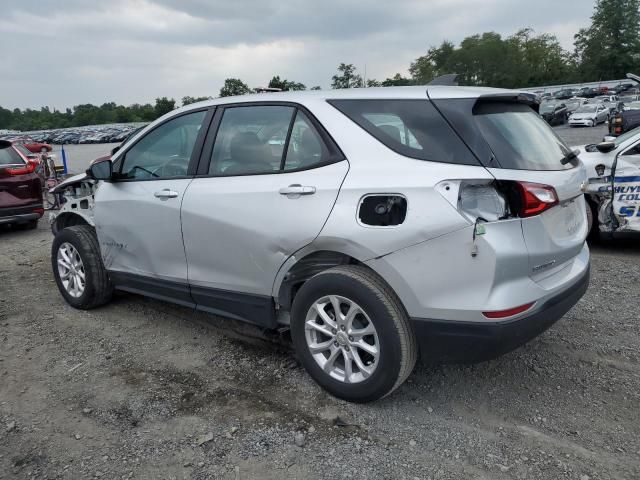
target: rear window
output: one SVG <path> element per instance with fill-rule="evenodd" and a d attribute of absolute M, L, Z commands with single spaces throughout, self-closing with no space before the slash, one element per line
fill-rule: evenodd
<path fill-rule="evenodd" d="M 3 147 L 5 148 L 0 147 L 0 165 L 23 164 L 25 163 L 16 151 L 11 147 Z"/>
<path fill-rule="evenodd" d="M 507 169 L 538 170 L 563 170 L 573 168 L 571 163 L 562 166 L 561 161 L 571 150 L 555 133 L 549 125 L 528 105 L 514 103 L 481 103 L 474 108 L 474 120 L 501 167 Z"/>
<path fill-rule="evenodd" d="M 331 104 L 383 144 L 401 155 L 422 160 L 471 165 L 479 165 L 478 161 L 436 109 L 430 101 L 426 100 L 328 100 Z"/>

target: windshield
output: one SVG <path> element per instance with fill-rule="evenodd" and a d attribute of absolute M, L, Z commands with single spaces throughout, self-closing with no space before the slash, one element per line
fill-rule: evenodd
<path fill-rule="evenodd" d="M 596 112 L 597 107 L 594 105 L 585 105 L 576 110 L 576 113 L 591 113 Z"/>
<path fill-rule="evenodd" d="M 474 118 L 481 132 L 502 168 L 529 170 L 561 170 L 573 168 L 571 164 L 562 165 L 561 161 L 570 151 L 569 147 L 558 137 L 550 126 L 538 116 L 532 108 L 524 104 L 504 103 L 486 103 L 478 105 L 474 112 Z"/>
<path fill-rule="evenodd" d="M 544 103 L 546 104 L 541 104 L 540 109 L 540 113 L 548 113 L 553 112 L 556 106 L 556 104 L 548 103 Z"/>

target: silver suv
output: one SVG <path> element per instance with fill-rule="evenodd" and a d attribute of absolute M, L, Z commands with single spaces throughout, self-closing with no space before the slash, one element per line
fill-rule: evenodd
<path fill-rule="evenodd" d="M 441 361 L 478 361 L 510 351 L 545 330 L 571 308 L 586 291 L 589 275 L 586 210 L 582 187 L 586 178 L 584 166 L 538 115 L 534 96 L 507 90 L 435 86 L 334 91 L 292 92 L 223 98 L 192 105 L 167 114 L 127 140 L 116 153 L 93 163 L 88 174 L 73 178 L 58 189 L 66 195 L 66 206 L 53 220 L 52 265 L 57 284 L 67 302 L 77 308 L 89 309 L 108 302 L 114 289 L 133 292 L 258 325 L 266 329 L 290 329 L 294 347 L 308 373 L 331 394 L 355 402 L 373 401 L 392 392 L 409 376 L 418 356 Z"/>

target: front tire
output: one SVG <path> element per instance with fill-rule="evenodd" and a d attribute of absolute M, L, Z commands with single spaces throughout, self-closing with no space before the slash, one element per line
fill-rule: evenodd
<path fill-rule="evenodd" d="M 386 283 L 372 271 L 362 266 L 347 265 L 331 268 L 316 275 L 303 284 L 296 296 L 292 307 L 291 334 L 295 348 L 306 370 L 319 385 L 333 395 L 348 401 L 359 402 L 374 401 L 391 393 L 403 383 L 412 371 L 417 357 L 417 347 L 416 340 L 407 315 L 399 299 Z"/>
<path fill-rule="evenodd" d="M 79 309 L 91 309 L 109 302 L 112 296 L 113 288 L 101 258 L 99 246 L 95 232 L 90 225 L 79 225 L 62 229 L 58 232 L 53 241 L 51 258 L 54 277 L 61 294 L 70 305 Z"/>

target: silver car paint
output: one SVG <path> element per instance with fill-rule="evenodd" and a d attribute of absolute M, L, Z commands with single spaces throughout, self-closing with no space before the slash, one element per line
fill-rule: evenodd
<path fill-rule="evenodd" d="M 198 178 L 191 183 L 185 195 L 182 210 L 182 225 L 186 255 L 189 267 L 189 283 L 199 286 L 270 296 L 274 279 L 282 264 L 295 252 L 312 242 L 327 220 L 349 167 L 348 161 L 343 161 L 310 170 L 276 174 Z M 315 188 L 315 193 L 307 195 L 284 195 L 279 193 L 280 189 L 296 184 Z"/>
<path fill-rule="evenodd" d="M 569 125 L 586 125 L 588 121 L 592 121 L 596 124 L 601 123 L 606 121 L 610 114 L 610 109 L 602 104 L 590 104 L 599 106 L 596 112 L 585 113 L 581 113 L 575 112 L 570 115 L 569 120 Z"/>
<path fill-rule="evenodd" d="M 274 194 L 282 185 L 283 174 L 221 179 L 200 179 L 188 188 L 189 180 L 166 180 L 167 187 L 187 193 L 184 203 L 186 258 L 181 247 L 179 201 L 167 205 L 154 202 L 153 191 L 162 187 L 162 181 L 130 182 L 123 192 L 114 183 L 98 190 L 96 211 L 101 247 L 110 267 L 170 279 L 186 279 L 187 263 L 195 283 L 253 293 L 270 292 L 276 299 L 285 274 L 301 258 L 313 252 L 327 250 L 344 253 L 364 262 L 380 274 L 398 294 L 411 317 L 480 321 L 482 311 L 508 308 L 532 301 L 540 301 L 572 283 L 588 266 L 588 251 L 584 243 L 584 217 L 577 216 L 577 229 L 564 247 L 576 254 L 568 260 L 558 251 L 558 260 L 544 272 L 532 273 L 532 264 L 523 233 L 523 220 L 513 219 L 485 224 L 487 233 L 476 238 L 477 255 L 473 257 L 473 224 L 457 211 L 444 185 L 463 179 L 491 180 L 495 176 L 554 185 L 563 201 L 576 201 L 572 195 L 579 184 L 580 169 L 549 176 L 549 172 L 505 171 L 491 172 L 482 167 L 428 162 L 406 158 L 391 151 L 326 102 L 327 98 L 427 98 L 425 86 L 387 89 L 354 89 L 343 91 L 269 94 L 213 100 L 175 110 L 158 121 L 197 107 L 243 101 L 294 101 L 306 106 L 332 135 L 349 161 L 349 169 L 332 208 L 332 191 L 336 193 L 345 171 L 336 171 L 325 179 L 315 178 L 316 170 L 308 170 L 309 179 L 295 183 L 319 185 L 321 181 L 334 182 L 321 203 L 313 206 L 313 220 L 301 225 L 299 211 L 285 217 L 274 206 L 286 200 Z M 391 228 L 365 227 L 356 220 L 357 208 L 363 195 L 378 192 L 395 192 L 408 198 L 408 211 L 404 224 Z M 506 91 L 493 89 L 433 87 L 428 89 L 431 98 L 472 98 Z M 223 185 L 221 180 L 229 180 L 229 198 L 210 194 L 217 202 L 202 200 L 207 184 Z M 556 235 L 561 217 L 549 219 L 539 238 Z M 224 262 L 221 270 L 207 253 Z M 306 205 L 302 202 L 286 199 L 289 206 Z M 263 191 L 272 200 L 264 202 L 265 197 L 254 193 Z M 278 241 L 266 240 L 268 234 L 277 235 Z M 540 256 L 543 260 L 551 252 L 543 250 Z M 223 225 L 230 227 L 229 232 L 217 230 Z M 304 231 L 297 237 L 295 231 L 302 225 Z M 226 262 L 225 254 L 239 261 Z M 144 135 L 155 123 L 135 136 Z M 293 235 L 295 241 L 288 242 L 287 235 Z M 115 162 L 124 153 L 115 154 Z"/>
<path fill-rule="evenodd" d="M 182 237 L 180 211 L 183 195 L 192 179 L 169 179 L 163 180 L 117 182 L 101 182 L 95 196 L 95 208 L 96 230 L 105 267 L 109 270 L 141 275 L 179 282 L 187 282 L 187 266 Z M 157 198 L 156 193 L 167 189 L 177 192 L 177 197 L 165 199 Z"/>

